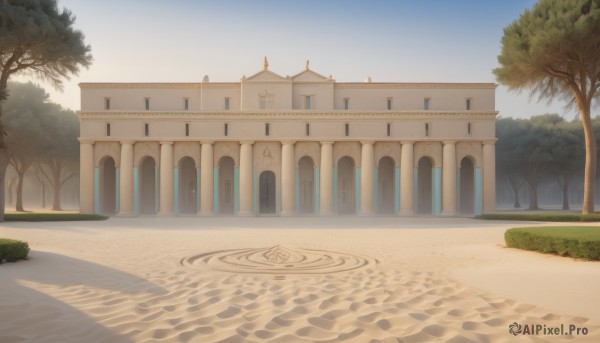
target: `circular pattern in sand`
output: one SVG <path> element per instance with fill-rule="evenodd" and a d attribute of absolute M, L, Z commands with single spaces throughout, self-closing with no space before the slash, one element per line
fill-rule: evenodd
<path fill-rule="evenodd" d="M 214 270 L 235 273 L 274 274 L 326 274 L 342 272 L 377 264 L 377 260 L 373 258 L 351 254 L 331 251 L 294 248 L 288 248 L 277 245 L 272 247 L 253 249 L 241 249 L 218 251 L 197 255 L 185 258 L 181 261 L 182 265 L 195 268 L 208 268 Z"/>

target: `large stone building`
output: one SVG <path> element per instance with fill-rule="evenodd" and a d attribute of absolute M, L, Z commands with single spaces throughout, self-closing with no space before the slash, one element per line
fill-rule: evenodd
<path fill-rule="evenodd" d="M 495 211 L 495 83 L 375 83 L 368 78 L 363 82 L 338 83 L 311 70 L 307 61 L 305 70 L 293 76 L 282 76 L 270 71 L 265 57 L 264 69 L 235 83 L 209 82 L 208 76 L 200 83 L 81 83 L 81 134 L 81 212 L 130 216 L 144 214 L 173 215 L 226 215 L 375 214 L 402 215 L 425 214 L 442 215 L 475 214 Z"/>

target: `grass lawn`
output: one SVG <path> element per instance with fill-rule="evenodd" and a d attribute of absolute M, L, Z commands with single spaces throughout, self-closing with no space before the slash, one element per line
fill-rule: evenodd
<path fill-rule="evenodd" d="M 5 221 L 17 221 L 34 222 L 57 221 L 80 221 L 101 220 L 105 220 L 109 217 L 95 214 L 85 214 L 69 212 L 65 213 L 59 212 L 44 212 L 40 213 L 36 212 L 14 212 L 10 213 L 5 213 Z"/>
<path fill-rule="evenodd" d="M 600 227 L 582 226 L 564 226 L 556 227 L 513 228 L 505 231 L 505 238 L 506 246 L 520 249 L 537 251 L 591 260 L 600 260 Z"/>
<path fill-rule="evenodd" d="M 530 221 L 564 222 L 593 222 L 600 221 L 600 214 L 591 214 L 569 213 L 495 213 L 493 214 L 485 214 L 474 217 L 477 219 L 490 220 L 507 220 Z"/>

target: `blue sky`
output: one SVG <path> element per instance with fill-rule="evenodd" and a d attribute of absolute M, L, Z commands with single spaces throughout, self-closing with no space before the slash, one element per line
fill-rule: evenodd
<path fill-rule="evenodd" d="M 302 70 L 306 59 L 311 60 L 311 69 L 342 82 L 362 81 L 368 75 L 375 82 L 496 82 L 491 70 L 497 66 L 503 28 L 534 4 L 534 0 L 398 1 L 239 1 L 227 0 L 215 1 L 103 0 L 59 0 L 59 6 L 69 8 L 77 17 L 75 26 L 86 34 L 86 42 L 92 46 L 93 65 L 65 84 L 64 92 L 60 93 L 43 84 L 49 91 L 53 100 L 76 111 L 80 107 L 77 82 L 200 82 L 206 73 L 212 82 L 237 82 L 242 75 L 251 75 L 261 69 L 263 56 L 268 56 L 271 70 L 282 75 L 292 75 Z M 575 112 L 566 113 L 561 102 L 555 101 L 548 107 L 545 101 L 530 100 L 528 93 L 514 94 L 499 86 L 496 93 L 496 107 L 503 116 L 523 117 L 550 112 L 560 113 L 570 120 L 576 116 Z"/>

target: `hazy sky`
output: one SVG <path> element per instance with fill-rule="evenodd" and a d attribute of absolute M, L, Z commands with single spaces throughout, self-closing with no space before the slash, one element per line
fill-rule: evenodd
<path fill-rule="evenodd" d="M 484 1 L 480 0 L 346 1 L 321 0 L 281 1 L 104 0 L 59 0 L 59 6 L 69 8 L 77 17 L 75 26 L 86 34 L 86 43 L 91 45 L 94 61 L 91 67 L 65 83 L 64 91 L 60 93 L 43 84 L 51 94 L 52 100 L 74 110 L 80 109 L 78 82 L 201 82 L 203 75 L 209 75 L 212 82 L 237 82 L 242 75 L 251 75 L 261 70 L 264 56 L 268 57 L 271 70 L 282 75 L 293 75 L 303 70 L 305 60 L 309 59 L 312 69 L 339 82 L 358 82 L 371 75 L 373 82 L 496 82 L 491 70 L 497 66 L 503 28 L 534 4 L 533 0 Z M 528 94 L 513 94 L 500 85 L 496 93 L 496 107 L 502 116 L 523 117 L 550 112 L 563 114 L 571 120 L 576 112 L 565 114 L 561 101 L 548 105 L 530 99 Z"/>

